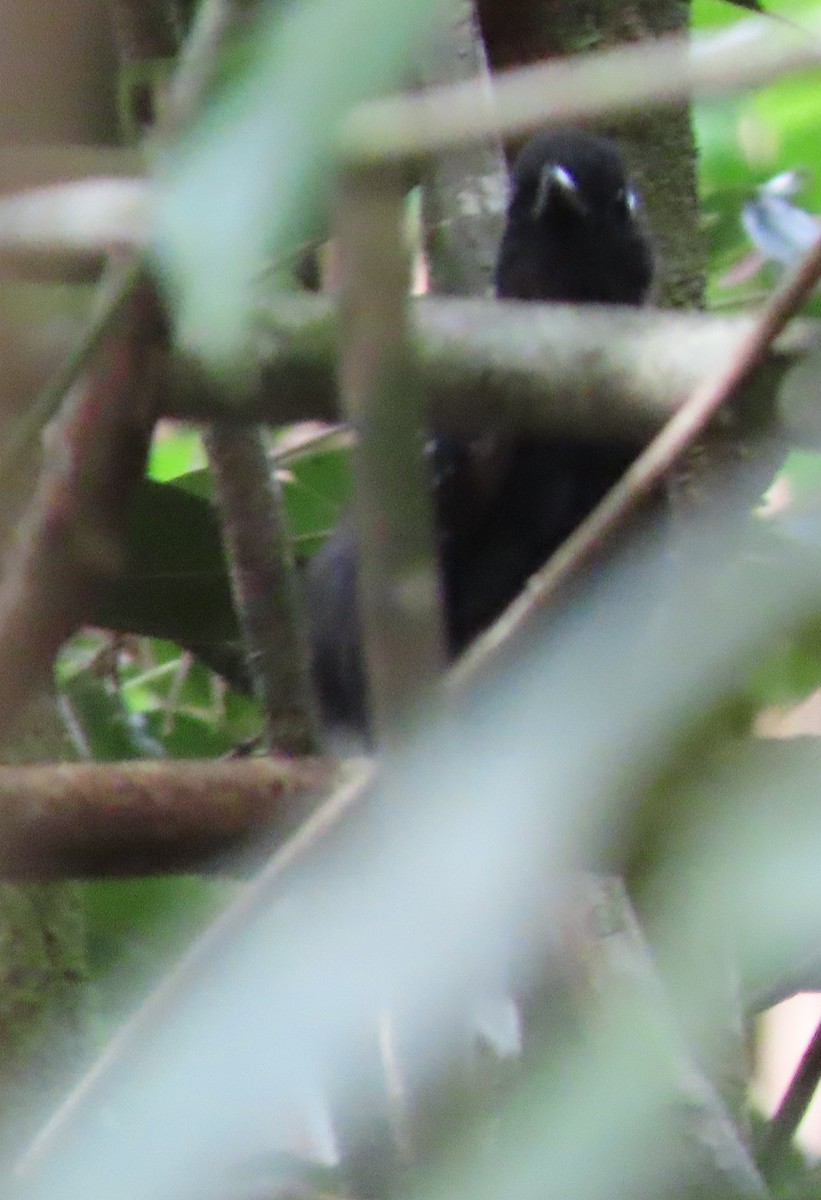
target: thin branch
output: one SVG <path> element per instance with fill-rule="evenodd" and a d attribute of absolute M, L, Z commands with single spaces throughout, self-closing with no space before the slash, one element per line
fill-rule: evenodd
<path fill-rule="evenodd" d="M 449 1122 L 443 1116 L 454 1102 L 456 1086 L 466 1089 L 468 1077 L 476 1090 L 483 1075 L 474 1071 L 475 1058 L 463 1043 L 451 1048 L 437 1066 L 437 1086 L 418 1078 L 419 1065 L 404 1045 L 402 1012 L 375 995 L 373 1008 L 381 1010 L 379 1019 L 360 1031 L 360 1086 L 354 1102 L 347 1081 L 340 1087 L 329 1080 L 326 1091 L 346 1181 L 352 1195 L 377 1196 L 388 1193 L 397 1172 L 431 1158 Z M 454 153 L 426 160 L 422 173 L 422 209 L 429 289 L 453 295 L 490 294 L 496 250 L 501 233 L 508 172 L 499 138 L 492 138 Z M 418 69 L 423 87 L 446 79 L 467 78 L 482 71 L 487 82 L 487 104 L 493 103 L 489 72 L 472 0 L 450 0 L 439 7 L 434 24 L 419 53 Z M 418 455 L 418 434 L 412 438 L 409 453 Z"/>
<path fill-rule="evenodd" d="M 223 538 L 230 566 L 233 596 L 244 635 L 250 672 L 265 714 L 270 749 L 293 755 L 316 753 L 320 742 L 319 717 L 311 680 L 308 630 L 297 583 L 293 551 L 284 519 L 284 498 L 259 429 L 242 430 L 213 426 L 206 432 L 205 440 L 219 503 Z"/>
<path fill-rule="evenodd" d="M 247 24 L 260 7 L 260 0 L 205 0 L 197 6 L 192 26 L 180 50 L 169 94 L 163 112 L 163 131 L 166 136 L 179 134 L 193 122 L 217 74 L 222 50 L 233 34 Z"/>
<path fill-rule="evenodd" d="M 14 425 L 0 449 L 0 478 L 19 457 L 52 417 L 70 389 L 93 360 L 120 320 L 128 304 L 133 301 L 133 294 L 141 273 L 138 265 L 114 263 L 110 284 L 105 288 L 96 312 L 83 338 Z"/>
<path fill-rule="evenodd" d="M 320 721 L 311 679 L 309 635 L 296 578 L 294 558 L 286 526 L 283 497 L 260 430 L 232 430 L 215 425 L 206 433 L 206 445 L 216 484 L 224 542 L 230 567 L 235 606 L 242 626 L 250 671 L 266 717 L 269 748 L 288 754 L 315 754 L 320 742 Z M 164 127 L 179 132 L 193 120 L 214 77 L 226 42 L 259 6 L 254 0 L 206 0 L 197 10 L 192 28 L 182 48 L 165 114 Z"/>
<path fill-rule="evenodd" d="M 216 762 L 129 762 L 117 764 L 66 764 L 31 767 L 0 767 L 0 877 L 5 881 L 127 877 L 168 872 L 213 871 L 241 861 L 245 870 L 251 848 L 257 860 L 293 833 L 333 783 L 336 767 L 322 760 L 286 762 L 263 758 Z"/>
<path fill-rule="evenodd" d="M 817 66 L 821 61 L 821 31 L 809 21 L 807 32 L 779 26 L 755 17 L 726 31 L 690 41 L 670 37 L 496 74 L 494 112 L 487 110 L 482 82 L 459 83 L 408 96 L 397 96 L 364 104 L 343 119 L 339 148 L 350 163 L 401 162 L 465 145 L 474 140 L 502 132 L 503 136 L 526 135 L 546 125 L 576 124 L 606 114 L 610 118 L 655 103 L 667 103 L 696 96 L 721 95 L 761 87 L 783 75 Z"/>
<path fill-rule="evenodd" d="M 527 588 L 492 627 L 477 640 L 452 673 L 452 680 L 458 687 L 475 677 L 498 652 L 501 645 L 520 633 L 598 553 L 607 542 L 667 474 L 674 463 L 693 444 L 719 409 L 733 399 L 765 358 L 772 344 L 813 291 L 821 275 L 821 238 L 803 259 L 796 271 L 778 288 L 718 374 L 702 383 L 687 402 L 628 469 L 623 477 L 529 583 Z"/>

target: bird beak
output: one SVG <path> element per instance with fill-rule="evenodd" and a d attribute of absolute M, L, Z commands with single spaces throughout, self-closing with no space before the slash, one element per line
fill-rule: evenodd
<path fill-rule="evenodd" d="M 581 196 L 575 179 L 567 169 L 558 163 L 548 163 L 541 171 L 536 195 L 533 206 L 533 216 L 538 219 L 544 216 L 552 205 L 556 205 L 562 208 L 572 210 L 582 217 L 587 214 L 587 206 Z"/>

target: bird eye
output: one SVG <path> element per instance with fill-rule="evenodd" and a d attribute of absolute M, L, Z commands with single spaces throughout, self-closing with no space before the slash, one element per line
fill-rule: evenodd
<path fill-rule="evenodd" d="M 624 219 L 631 217 L 636 211 L 638 207 L 638 199 L 636 194 L 632 189 L 626 188 L 620 188 L 616 193 L 614 197 L 614 208 L 617 215 Z"/>

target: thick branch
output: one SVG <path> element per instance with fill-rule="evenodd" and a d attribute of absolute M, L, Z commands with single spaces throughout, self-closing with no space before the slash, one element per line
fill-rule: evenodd
<path fill-rule="evenodd" d="M 31 695 L 48 677 L 56 653 L 63 641 L 89 617 L 95 591 L 119 564 L 130 492 L 143 472 L 153 418 L 152 355 L 160 332 L 153 295 L 143 286 L 118 311 L 119 327 L 111 336 L 86 376 L 76 384 L 47 434 L 46 459 L 39 487 L 0 585 L 0 730 L 5 738 Z"/>
<path fill-rule="evenodd" d="M 495 132 L 468 147 L 429 158 L 423 166 L 423 211 L 427 248 L 430 290 L 441 295 L 492 295 L 494 262 L 503 227 L 508 178 L 501 139 Z M 473 0 L 450 0 L 440 5 L 437 20 L 420 56 L 419 70 L 425 86 L 475 79 L 483 84 L 485 106 L 493 111 L 493 88 L 484 44 L 479 30 Z"/>
<path fill-rule="evenodd" d="M 519 426 L 582 439 L 626 439 L 641 444 L 660 429 L 698 385 L 715 375 L 743 342 L 754 324 L 754 317 L 588 307 L 583 309 L 531 303 L 423 298 L 412 303 L 419 364 L 432 428 L 472 434 Z M 194 362 L 178 357 L 168 360 L 160 403 L 167 414 L 193 419 L 216 418 L 282 423 L 303 419 L 338 419 L 336 369 L 340 331 L 334 303 L 326 297 L 283 294 L 270 301 L 258 324 L 255 346 L 258 387 L 240 401 L 230 403 Z M 758 380 L 764 390 L 812 344 L 811 325 L 801 324 L 778 342 Z"/>
<path fill-rule="evenodd" d="M 212 870 L 253 845 L 261 855 L 293 833 L 334 781 L 335 767 L 318 759 L 279 763 L 266 758 L 215 762 L 129 762 L 117 764 L 67 764 L 36 767 L 0 767 L 0 877 L 6 880 L 51 880 L 68 878 L 123 877 L 173 871 Z"/>
<path fill-rule="evenodd" d="M 190 995 L 193 988 L 212 978 L 213 966 L 248 932 L 261 914 L 269 912 L 273 902 L 306 866 L 316 862 L 342 830 L 353 829 L 374 796 L 373 770 L 362 761 L 352 763 L 316 810 L 271 857 L 255 878 L 212 923 L 111 1042 L 108 1049 L 69 1095 L 65 1102 L 22 1155 L 15 1169 L 15 1181 L 25 1184 L 37 1178 L 37 1174 L 64 1151 L 80 1125 L 113 1082 L 129 1077 L 156 1033 L 176 1012 L 183 997 Z M 209 770 L 214 764 L 204 764 Z"/>

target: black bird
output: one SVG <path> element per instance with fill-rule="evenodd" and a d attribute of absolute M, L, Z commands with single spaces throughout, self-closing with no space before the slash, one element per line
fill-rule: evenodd
<path fill-rule="evenodd" d="M 627 179 L 619 152 L 611 141 L 576 131 L 543 132 L 531 139 L 521 151 L 514 168 L 506 224 L 499 250 L 495 278 L 497 295 L 502 298 L 577 303 L 611 303 L 637 305 L 644 301 L 652 281 L 653 265 L 649 242 L 637 217 L 638 200 Z"/>
<path fill-rule="evenodd" d="M 429 447 L 449 649 L 454 657 L 502 612 L 527 581 L 609 489 L 636 455 L 636 446 L 592 445 L 500 430 L 492 443 L 494 462 L 476 462 L 476 445 L 451 435 L 433 434 Z M 577 131 L 552 131 L 535 136 L 522 149 L 514 167 L 507 219 L 496 262 L 495 289 L 500 298 L 562 302 L 641 304 L 650 288 L 653 268 L 650 244 L 638 218 L 638 201 L 628 182 L 620 154 L 610 141 Z M 313 628 L 315 677 L 324 713 L 329 723 L 367 732 L 367 704 L 356 603 L 355 537 L 345 524 L 313 559 L 307 574 L 307 597 Z"/>

